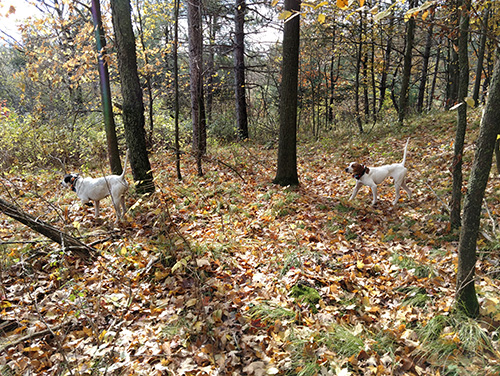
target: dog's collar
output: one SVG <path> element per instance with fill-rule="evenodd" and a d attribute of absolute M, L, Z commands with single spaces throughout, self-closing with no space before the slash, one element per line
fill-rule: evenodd
<path fill-rule="evenodd" d="M 72 191 L 76 192 L 76 181 L 81 177 L 78 175 L 74 175 L 76 176 L 72 176 L 69 183 L 70 187 Z"/>
<path fill-rule="evenodd" d="M 366 166 L 363 166 L 363 168 L 361 172 L 357 174 L 354 174 L 353 177 L 358 180 L 364 175 L 367 169 Z"/>

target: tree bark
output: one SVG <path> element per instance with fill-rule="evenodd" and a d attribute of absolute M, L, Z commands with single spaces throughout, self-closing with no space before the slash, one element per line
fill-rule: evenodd
<path fill-rule="evenodd" d="M 154 100 L 152 79 L 149 67 L 144 75 L 146 82 L 146 86 L 148 101 L 149 135 L 147 138 L 147 144 L 151 147 L 153 142 L 154 122 Z M 145 62 L 146 66 L 149 66 L 149 57 L 145 42 L 142 18 L 139 0 L 137 0 L 136 3 L 138 27 L 139 27 L 139 38 L 144 55 Z"/>
<path fill-rule="evenodd" d="M 417 112 L 420 113 L 423 111 L 424 104 L 425 90 L 427 82 L 428 70 L 429 63 L 433 37 L 433 16 L 431 16 L 430 21 L 425 48 L 423 56 L 421 75 L 421 79 L 419 87 L 419 91 L 418 96 L 416 108 Z"/>
<path fill-rule="evenodd" d="M 416 23 L 415 19 L 412 15 L 407 23 L 406 38 L 406 44 L 404 58 L 404 62 L 402 80 L 400 96 L 399 101 L 399 108 L 398 119 L 400 124 L 402 124 L 407 114 L 408 104 L 409 90 L 409 86 L 411 74 L 412 60 L 413 47 L 414 41 L 415 27 Z M 410 7 L 415 7 L 419 1 L 413 0 L 410 3 Z"/>
<path fill-rule="evenodd" d="M 299 56 L 300 32 L 299 12 L 300 10 L 300 0 L 285 0 L 285 10 L 292 12 L 292 17 L 285 21 L 283 37 L 283 50 L 282 73 L 280 104 L 280 124 L 278 154 L 277 169 L 277 174 L 273 181 L 275 183 L 283 186 L 299 184 L 297 169 L 297 153 L 296 136 L 297 128 L 298 78 Z"/>
<path fill-rule="evenodd" d="M 379 106 L 378 110 L 380 111 L 382 108 L 385 100 L 385 96 L 387 87 L 387 81 L 388 73 L 390 68 L 392 47 L 392 41 L 394 25 L 394 16 L 391 14 L 389 22 L 388 38 L 384 55 L 383 66 L 380 82 L 380 93 Z"/>
<path fill-rule="evenodd" d="M 500 131 L 500 51 L 496 50 L 497 59 L 485 111 L 481 123 L 477 146 L 465 201 L 463 223 L 461 230 L 458 255 L 456 298 L 457 308 L 463 311 L 470 317 L 477 317 L 479 313 L 479 305 L 474 284 L 477 239 L 479 230 L 482 203 L 492 163 L 492 157 L 497 136 Z"/>
<path fill-rule="evenodd" d="M 180 165 L 180 148 L 179 125 L 179 85 L 178 52 L 178 47 L 179 39 L 178 35 L 179 27 L 179 0 L 174 0 L 174 35 L 173 58 L 174 91 L 174 115 L 175 141 L 176 168 L 177 176 L 178 180 L 182 180 L 182 177 Z"/>
<path fill-rule="evenodd" d="M 89 260 L 92 256 L 91 252 L 95 252 L 95 250 L 81 242 L 77 239 L 65 233 L 53 226 L 20 210 L 13 205 L 2 199 L 0 199 L 0 211 L 6 215 L 29 227 L 35 231 L 75 253 L 79 257 L 84 260 Z"/>
<path fill-rule="evenodd" d="M 439 66 L 441 54 L 441 49 L 440 45 L 439 45 L 436 52 L 436 59 L 431 87 L 428 97 L 427 104 L 427 109 L 430 110 L 432 109 L 434 98 L 436 84 L 439 71 Z"/>
<path fill-rule="evenodd" d="M 235 66 L 235 91 L 237 127 L 240 140 L 244 140 L 249 138 L 248 127 L 248 118 L 247 114 L 246 93 L 245 68 L 244 55 L 244 27 L 246 8 L 246 4 L 245 0 L 236 0 L 235 29 L 235 48 L 234 52 Z"/>
<path fill-rule="evenodd" d="M 190 75 L 190 83 L 191 105 L 193 132 L 193 151 L 196 158 L 198 173 L 199 177 L 203 175 L 201 163 L 202 157 L 206 150 L 206 125 L 204 104 L 203 91 L 203 60 L 202 56 L 203 50 L 202 20 L 201 13 L 201 8 L 202 4 L 201 0 L 190 0 L 187 8 L 188 14 L 189 55 Z"/>
<path fill-rule="evenodd" d="M 469 74 L 468 51 L 468 36 L 469 20 L 470 0 L 464 0 L 463 3 L 465 6 L 461 13 L 460 20 L 459 51 L 459 72 L 458 103 L 461 103 L 457 111 L 457 126 L 454 147 L 454 155 L 452 167 L 453 184 L 452 189 L 452 196 L 450 204 L 450 223 L 453 228 L 460 228 L 461 220 L 461 211 L 462 189 L 463 181 L 462 166 L 463 150 L 467 125 L 467 105 L 465 102 L 468 90 Z"/>
<path fill-rule="evenodd" d="M 142 194 L 153 192 L 155 188 L 147 150 L 145 128 L 144 108 L 142 91 L 138 75 L 137 67 L 135 38 L 132 27 L 130 0 L 111 0 L 112 17 L 114 29 L 123 104 L 123 120 L 127 145 L 130 152 L 130 163 L 133 175 L 136 185 L 137 192 Z"/>
<path fill-rule="evenodd" d="M 101 97 L 105 130 L 107 141 L 107 149 L 110 168 L 113 174 L 121 175 L 122 169 L 119 155 L 119 151 L 115 125 L 112 107 L 112 103 L 108 65 L 104 57 L 106 46 L 106 42 L 103 27 L 99 0 L 92 0 L 91 6 L 96 42 L 100 82 Z"/>
<path fill-rule="evenodd" d="M 484 15 L 482 32 L 480 40 L 480 44 L 479 49 L 477 53 L 477 61 L 475 82 L 473 90 L 473 95 L 472 97 L 477 107 L 479 100 L 479 94 L 480 90 L 483 67 L 484 57 L 485 53 L 488 28 L 489 12 L 489 8 L 487 8 Z"/>
<path fill-rule="evenodd" d="M 360 93 L 359 95 L 360 87 L 360 79 L 362 58 L 363 44 L 363 13 L 360 13 L 360 29 L 359 34 L 358 47 L 356 59 L 355 87 L 355 114 L 359 132 L 361 134 L 364 132 L 363 129 L 361 116 L 360 111 Z"/>

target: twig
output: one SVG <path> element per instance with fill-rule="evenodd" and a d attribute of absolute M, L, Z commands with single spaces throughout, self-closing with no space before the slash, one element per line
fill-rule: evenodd
<path fill-rule="evenodd" d="M 211 162 L 216 162 L 230 169 L 237 174 L 238 177 L 245 183 L 246 183 L 245 179 L 243 177 L 235 168 L 228 164 L 216 158 L 209 157 L 207 156 L 203 156 L 203 160 Z"/>
<path fill-rule="evenodd" d="M 426 183 L 429 188 L 434 194 L 438 200 L 442 203 L 445 209 L 449 214 L 451 211 L 449 207 L 437 194 L 428 182 L 426 182 Z"/>
<path fill-rule="evenodd" d="M 492 224 L 492 232 L 495 237 L 496 235 L 496 224 L 495 220 L 492 216 L 485 198 L 483 198 L 485 208 L 489 218 Z"/>

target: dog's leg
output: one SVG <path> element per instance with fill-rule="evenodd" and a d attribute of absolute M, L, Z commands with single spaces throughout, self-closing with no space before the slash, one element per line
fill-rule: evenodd
<path fill-rule="evenodd" d="M 95 218 L 98 219 L 99 217 L 99 201 L 97 200 L 93 201 L 95 202 Z"/>
<path fill-rule="evenodd" d="M 377 186 L 374 182 L 370 187 L 372 192 L 373 197 L 372 201 L 372 205 L 375 205 L 377 202 L 377 196 L 378 198 L 377 190 Z"/>
<path fill-rule="evenodd" d="M 393 206 L 397 204 L 399 200 L 400 196 L 400 194 L 401 182 L 395 182 L 395 197 L 392 203 L 393 205 Z"/>
<path fill-rule="evenodd" d="M 126 213 L 126 209 L 125 198 L 123 195 L 120 200 L 122 211 L 122 215 L 121 213 L 122 217 Z"/>
<path fill-rule="evenodd" d="M 405 180 L 403 180 L 403 182 L 401 186 L 407 193 L 410 199 L 412 196 L 412 192 L 408 187 Z"/>
<path fill-rule="evenodd" d="M 352 194 L 349 199 L 349 200 L 353 200 L 359 191 L 361 187 L 363 184 L 358 181 L 357 181 Z"/>

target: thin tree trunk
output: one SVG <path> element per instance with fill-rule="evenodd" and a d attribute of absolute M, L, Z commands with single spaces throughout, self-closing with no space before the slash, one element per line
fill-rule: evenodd
<path fill-rule="evenodd" d="M 413 16 L 407 21 L 406 39 L 403 72 L 400 96 L 399 101 L 399 113 L 398 119 L 400 124 L 402 124 L 407 114 L 409 94 L 409 86 L 411 74 L 413 48 L 414 40 L 415 28 L 416 22 Z M 415 7 L 419 1 L 413 0 L 410 3 L 410 7 Z"/>
<path fill-rule="evenodd" d="M 218 20 L 217 16 L 216 11 L 211 11 L 207 18 L 209 38 L 209 40 L 206 67 L 206 75 L 207 79 L 206 84 L 207 89 L 206 98 L 206 118 L 209 127 L 212 123 L 213 113 L 214 83 L 215 67 L 215 51 L 216 27 Z"/>
<path fill-rule="evenodd" d="M 472 97 L 476 105 L 478 105 L 480 88 L 483 69 L 483 65 L 487 38 L 488 29 L 489 11 L 489 7 L 485 11 L 482 32 L 480 42 L 480 46 L 477 55 L 477 61 L 475 82 L 473 90 L 473 95 Z"/>
<path fill-rule="evenodd" d="M 178 180 L 182 179 L 180 164 L 180 148 L 179 125 L 179 80 L 178 75 L 179 71 L 178 66 L 178 46 L 179 40 L 178 36 L 179 24 L 179 0 L 174 0 L 174 41 L 173 52 L 174 96 L 174 111 L 175 143 L 176 165 L 177 176 Z"/>
<path fill-rule="evenodd" d="M 458 44 L 456 36 L 452 35 L 448 40 L 447 82 L 445 108 L 448 109 L 458 101 L 459 74 L 459 58 L 455 48 Z M 459 28 L 460 16 L 459 6 L 463 0 L 452 0 L 450 6 L 451 7 L 455 6 L 456 11 L 453 16 L 452 23 L 453 26 L 457 25 Z"/>
<path fill-rule="evenodd" d="M 429 63 L 433 37 L 433 15 L 430 20 L 430 24 L 429 26 L 425 48 L 423 56 L 421 75 L 421 79 L 419 87 L 419 91 L 418 96 L 416 108 L 417 112 L 420 113 L 423 111 L 424 103 L 425 90 L 427 82 L 428 70 Z"/>
<path fill-rule="evenodd" d="M 245 0 L 236 0 L 235 29 L 235 49 L 234 53 L 235 67 L 235 90 L 237 126 L 239 138 L 242 140 L 248 139 L 249 135 L 248 130 L 248 122 L 246 98 L 245 66 L 244 57 L 244 28 L 246 8 L 246 4 Z"/>
<path fill-rule="evenodd" d="M 188 13 L 189 54 L 191 106 L 193 129 L 193 149 L 196 159 L 198 175 L 202 177 L 203 173 L 201 161 L 206 147 L 206 131 L 205 114 L 203 92 L 203 60 L 202 56 L 203 50 L 202 22 L 201 11 L 202 4 L 201 0 L 190 0 L 187 7 Z"/>
<path fill-rule="evenodd" d="M 427 109 L 430 111 L 432 107 L 434 99 L 436 83 L 439 70 L 439 66 L 441 53 L 441 47 L 439 46 L 436 52 L 436 59 L 432 82 L 430 92 L 428 96 Z"/>
<path fill-rule="evenodd" d="M 459 81 L 458 102 L 462 104 L 457 109 L 457 126 L 454 149 L 454 155 L 452 167 L 453 184 L 452 189 L 452 196 L 450 204 L 450 223 L 453 228 L 460 228 L 461 218 L 461 207 L 463 179 L 462 172 L 462 164 L 463 150 L 467 125 L 467 105 L 465 102 L 468 90 L 469 74 L 468 51 L 468 36 L 469 20 L 470 0 L 463 0 L 464 8 L 461 13 L 460 20 L 459 51 L 459 70 L 460 74 Z"/>
<path fill-rule="evenodd" d="M 489 176 L 496 139 L 500 131 L 500 51 L 497 49 L 497 61 L 485 110 L 481 123 L 480 132 L 477 142 L 477 146 L 464 205 L 464 215 L 458 250 L 458 260 L 456 298 L 457 308 L 463 311 L 470 317 L 477 317 L 479 313 L 479 305 L 474 285 L 477 239 L 479 230 L 482 204 L 485 190 Z"/>
<path fill-rule="evenodd" d="M 393 15 L 391 15 L 389 23 L 388 39 L 387 42 L 384 56 L 383 67 L 380 84 L 380 93 L 379 108 L 379 112 L 382 108 L 384 103 L 387 86 L 387 79 L 391 61 L 390 61 L 392 49 L 392 42 L 394 18 Z"/>
<path fill-rule="evenodd" d="M 362 121 L 360 111 L 360 100 L 359 96 L 361 67 L 362 60 L 363 40 L 363 15 L 364 14 L 360 13 L 360 30 L 358 44 L 358 49 L 356 59 L 355 87 L 355 114 L 359 132 L 360 134 L 364 133 L 363 130 Z"/>
<path fill-rule="evenodd" d="M 101 15 L 100 4 L 99 0 L 92 0 L 91 7 L 97 48 L 100 83 L 101 97 L 107 144 L 107 152 L 111 171 L 114 174 L 120 175 L 122 172 L 122 168 L 119 155 L 119 151 L 115 125 L 112 107 L 112 102 L 109 75 L 108 66 L 104 57 L 106 46 L 106 41 L 103 28 Z"/>
<path fill-rule="evenodd" d="M 152 146 L 152 142 L 154 127 L 154 100 L 151 75 L 148 70 L 145 74 L 146 85 L 146 89 L 148 96 L 149 134 L 148 141 L 149 146 Z M 142 49 L 144 53 L 144 57 L 146 66 L 150 65 L 149 64 L 149 59 L 144 38 L 144 34 L 141 14 L 139 0 L 136 1 L 136 6 L 138 18 L 138 23 L 140 31 L 139 34 L 139 39 L 141 43 Z"/>
<path fill-rule="evenodd" d="M 286 20 L 284 27 L 283 40 L 282 80 L 281 85 L 280 108 L 280 124 L 278 154 L 277 169 L 276 176 L 272 182 L 283 186 L 299 184 L 297 168 L 297 106 L 299 55 L 300 33 L 300 0 L 285 0 L 285 9 L 293 13 L 290 19 Z"/>

